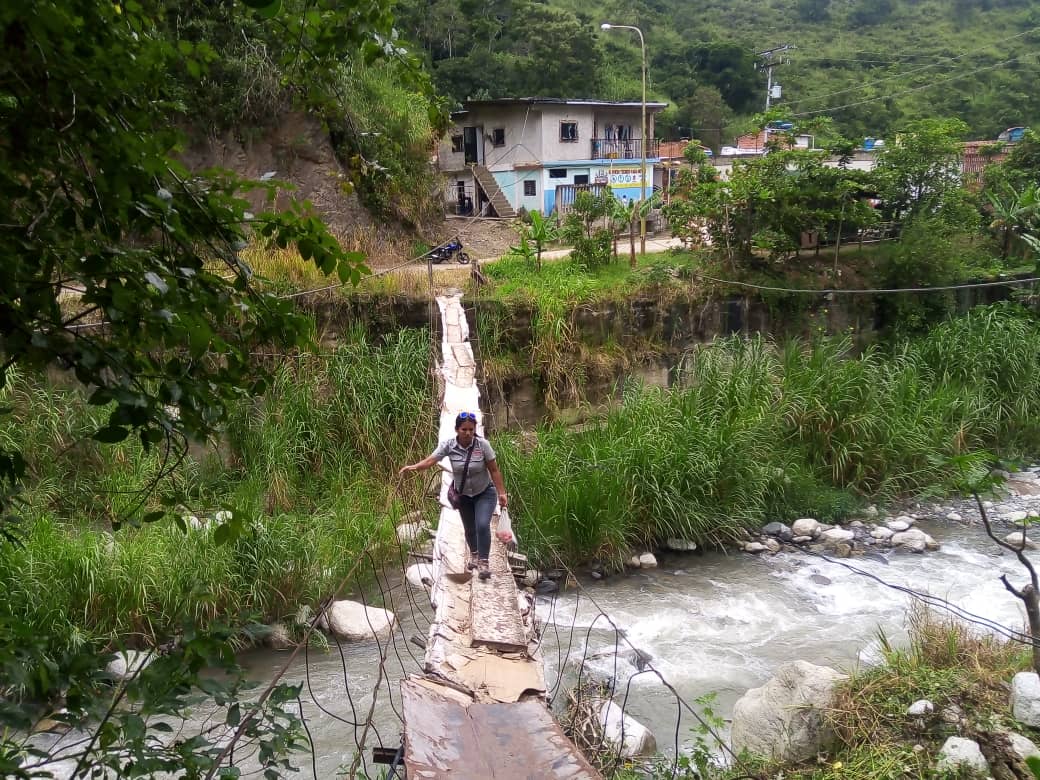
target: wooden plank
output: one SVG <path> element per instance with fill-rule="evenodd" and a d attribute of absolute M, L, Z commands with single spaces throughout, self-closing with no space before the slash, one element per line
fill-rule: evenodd
<path fill-rule="evenodd" d="M 401 683 L 405 729 L 405 766 L 408 777 L 414 780 L 545 780 L 552 777 L 567 780 L 602 780 L 601 776 L 566 738 L 543 702 L 537 697 L 514 703 L 478 703 L 458 692 L 418 678 L 411 678 Z"/>
<path fill-rule="evenodd" d="M 470 625 L 473 645 L 487 647 L 508 652 L 526 651 L 528 642 L 518 603 L 518 594 L 515 581 L 507 559 L 505 546 L 493 535 L 490 560 L 491 578 L 486 580 L 475 577 L 471 580 L 470 613 Z"/>

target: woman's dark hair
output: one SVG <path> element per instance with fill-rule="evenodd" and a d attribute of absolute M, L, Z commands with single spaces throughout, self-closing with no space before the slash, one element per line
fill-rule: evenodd
<path fill-rule="evenodd" d="M 455 419 L 455 430 L 458 430 L 463 423 L 467 421 L 477 422 L 477 417 L 475 413 L 463 411 L 459 413 Z"/>

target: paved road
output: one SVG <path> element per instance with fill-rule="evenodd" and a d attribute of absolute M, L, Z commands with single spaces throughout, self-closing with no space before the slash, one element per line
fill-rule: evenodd
<path fill-rule="evenodd" d="M 674 248 L 681 248 L 681 242 L 678 238 L 663 237 L 646 240 L 646 254 L 659 254 Z M 555 260 L 564 258 L 569 256 L 573 250 L 572 248 L 565 248 L 545 251 L 542 254 L 542 260 Z M 452 262 L 433 266 L 434 272 L 456 271 L 468 267 Z M 627 259 L 629 251 L 629 245 L 626 237 L 619 240 L 618 248 L 619 256 Z M 502 258 L 499 256 L 479 258 L 480 263 L 491 262 Z M 425 271 L 425 265 L 416 264 L 408 267 L 413 271 Z"/>

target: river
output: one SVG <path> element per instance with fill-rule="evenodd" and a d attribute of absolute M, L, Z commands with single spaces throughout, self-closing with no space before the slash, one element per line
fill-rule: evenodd
<path fill-rule="evenodd" d="M 653 730 L 663 753 L 673 753 L 678 716 L 679 750 L 690 747 L 697 722 L 688 712 L 679 717 L 676 698 L 651 674 L 636 675 L 636 667 L 613 658 L 615 635 L 592 600 L 623 630 L 628 642 L 652 657 L 652 664 L 688 703 L 713 692 L 715 713 L 728 719 L 735 701 L 750 687 L 761 685 L 784 663 L 799 659 L 847 670 L 879 660 L 879 630 L 897 645 L 906 641 L 906 614 L 912 598 L 892 585 L 947 599 L 968 612 L 1018 630 L 1025 622 L 1019 603 L 998 580 L 1006 572 L 1015 584 L 1025 581 L 1021 565 L 986 538 L 981 527 L 945 522 L 919 525 L 943 544 L 939 551 L 924 554 L 894 553 L 832 561 L 796 552 L 766 556 L 707 554 L 661 555 L 658 569 L 640 570 L 598 581 L 583 581 L 581 587 L 539 601 L 538 616 L 545 625 L 543 648 L 547 681 L 561 703 L 583 656 L 609 651 L 589 664 L 595 673 L 617 677 L 619 702 L 631 678 L 626 711 Z M 304 688 L 304 712 L 316 748 L 315 763 L 319 779 L 330 776 L 355 753 L 355 730 L 341 720 L 364 720 L 377 674 L 379 649 L 374 641 L 343 646 L 343 659 L 334 647 L 330 653 L 311 652 L 308 664 L 301 657 L 284 679 L 304 683 L 308 668 L 314 697 L 328 712 L 319 711 Z M 379 735 L 369 734 L 367 745 L 397 746 L 400 734 L 398 681 L 403 674 L 418 671 L 423 652 L 404 637 L 424 633 L 431 617 L 427 601 L 418 597 L 412 610 L 400 583 L 390 592 L 402 623 L 394 641 L 388 645 L 387 676 L 372 719 Z M 285 661 L 285 653 L 262 652 L 245 658 L 256 678 L 268 678 Z M 309 756 L 296 762 L 307 777 L 313 774 Z M 344 664 L 348 670 L 353 707 L 344 687 Z"/>

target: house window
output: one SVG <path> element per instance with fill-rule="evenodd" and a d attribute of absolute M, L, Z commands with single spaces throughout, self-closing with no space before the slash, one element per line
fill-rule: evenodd
<path fill-rule="evenodd" d="M 567 177 L 567 169 L 549 169 L 549 179 L 561 179 Z"/>
<path fill-rule="evenodd" d="M 536 195 L 536 182 L 533 180 L 524 180 L 524 196 L 528 196 L 528 197 Z"/>
<path fill-rule="evenodd" d="M 560 140 L 564 142 L 576 142 L 578 139 L 578 126 L 576 121 L 563 121 L 560 125 Z"/>
<path fill-rule="evenodd" d="M 464 139 L 462 134 L 454 134 L 451 138 L 452 148 L 452 152 L 455 153 L 462 152 L 463 150 Z"/>
<path fill-rule="evenodd" d="M 501 147 L 505 145 L 505 128 L 494 128 L 492 131 L 492 145 L 495 147 Z"/>

